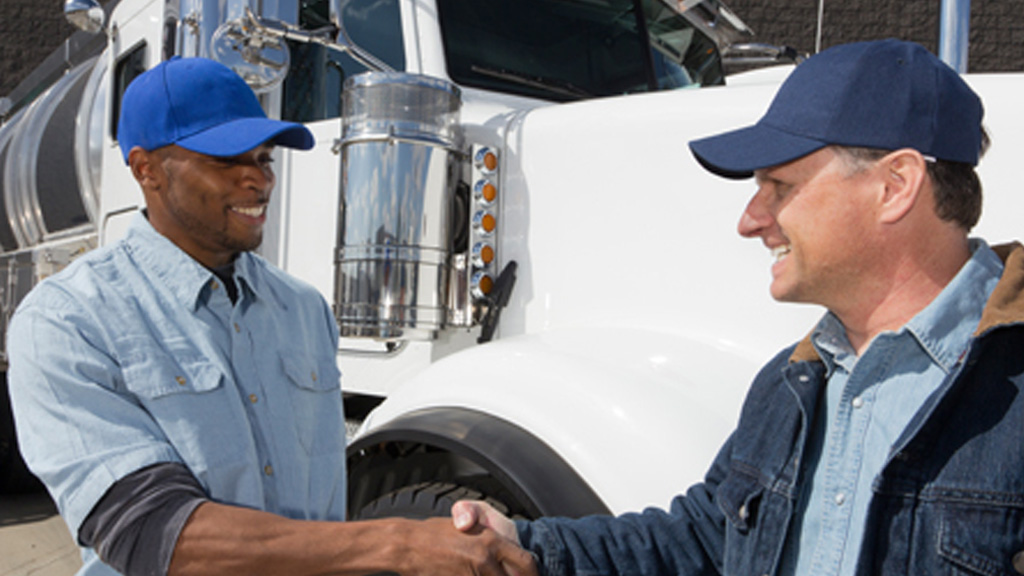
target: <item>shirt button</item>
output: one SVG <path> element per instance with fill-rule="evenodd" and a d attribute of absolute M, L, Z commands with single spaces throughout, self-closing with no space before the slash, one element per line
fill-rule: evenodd
<path fill-rule="evenodd" d="M 749 511 L 747 505 L 743 504 L 738 510 L 738 516 L 741 520 L 746 521 L 749 517 Z"/>
<path fill-rule="evenodd" d="M 270 465 L 266 465 L 264 468 L 264 474 L 268 476 L 272 476 L 274 471 L 273 472 L 273 467 Z"/>
<path fill-rule="evenodd" d="M 212 290 L 216 290 L 219 288 L 219 284 L 216 280 L 212 280 L 214 281 L 211 281 L 210 286 Z"/>
<path fill-rule="evenodd" d="M 846 498 L 845 494 L 840 492 L 835 495 L 835 502 L 837 506 L 841 506 L 845 503 L 846 499 Z"/>
<path fill-rule="evenodd" d="M 258 401 L 258 396 L 255 394 L 249 394 L 249 399 L 252 404 L 256 404 Z"/>
<path fill-rule="evenodd" d="M 854 408 L 858 409 L 864 406 L 864 401 L 862 397 L 858 396 L 853 399 L 851 403 Z"/>
<path fill-rule="evenodd" d="M 1018 574 L 1024 574 L 1024 551 L 1019 551 L 1014 555 L 1012 560 L 1014 569 Z"/>
<path fill-rule="evenodd" d="M 800 382 L 806 383 L 807 382 L 810 380 L 810 377 L 806 375 L 800 375 L 798 378 Z"/>
<path fill-rule="evenodd" d="M 238 323 L 234 323 L 234 331 L 235 329 L 236 333 L 240 333 L 241 330 L 239 325 Z"/>
<path fill-rule="evenodd" d="M 177 376 L 175 380 L 180 386 L 184 386 L 188 383 L 187 382 L 186 378 L 182 376 Z"/>
<path fill-rule="evenodd" d="M 313 382 L 316 382 L 317 380 L 317 373 L 314 371 L 312 371 L 311 374 L 311 378 Z"/>

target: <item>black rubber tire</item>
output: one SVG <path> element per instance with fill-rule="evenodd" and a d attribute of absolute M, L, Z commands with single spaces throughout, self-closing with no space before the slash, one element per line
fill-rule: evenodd
<path fill-rule="evenodd" d="M 361 520 L 391 517 L 400 517 L 416 519 L 424 519 L 432 517 L 449 517 L 452 505 L 460 500 L 484 500 L 504 514 L 508 514 L 509 509 L 503 502 L 473 489 L 449 482 L 425 482 L 418 484 L 402 487 L 381 496 L 354 513 L 351 519 Z"/>

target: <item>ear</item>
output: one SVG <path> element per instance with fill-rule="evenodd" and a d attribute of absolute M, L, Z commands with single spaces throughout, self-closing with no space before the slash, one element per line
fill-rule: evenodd
<path fill-rule="evenodd" d="M 880 207 L 880 220 L 885 223 L 895 223 L 907 216 L 921 199 L 923 189 L 927 181 L 926 159 L 914 149 L 901 149 L 891 153 L 880 160 L 878 164 L 880 175 L 884 182 L 884 192 Z"/>
<path fill-rule="evenodd" d="M 156 191 L 161 189 L 165 176 L 160 157 L 155 153 L 136 146 L 129 151 L 128 164 L 133 176 L 142 188 L 144 194 L 148 196 L 151 191 Z"/>

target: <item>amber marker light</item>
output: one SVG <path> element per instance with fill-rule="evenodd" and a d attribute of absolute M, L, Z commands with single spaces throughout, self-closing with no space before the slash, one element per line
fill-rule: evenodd
<path fill-rule="evenodd" d="M 494 215 L 486 211 L 479 211 L 474 216 L 473 222 L 474 226 L 479 233 L 489 235 L 493 233 L 496 227 L 496 219 Z"/>
<path fill-rule="evenodd" d="M 493 262 L 495 255 L 494 248 L 489 244 L 482 242 L 478 242 L 473 246 L 472 253 L 472 260 L 474 265 L 481 268 L 486 266 Z"/>
<path fill-rule="evenodd" d="M 479 299 L 488 295 L 493 290 L 493 279 L 488 275 L 479 271 L 473 276 L 472 283 L 472 292 L 474 297 Z"/>
<path fill-rule="evenodd" d="M 478 180 L 474 186 L 474 193 L 476 198 L 486 205 L 491 205 L 496 200 L 497 194 L 497 189 L 494 184 L 487 180 Z"/>
<path fill-rule="evenodd" d="M 477 166 L 488 173 L 493 172 L 498 168 L 498 158 L 496 153 L 489 148 L 485 148 L 480 149 L 476 154 L 475 159 Z"/>

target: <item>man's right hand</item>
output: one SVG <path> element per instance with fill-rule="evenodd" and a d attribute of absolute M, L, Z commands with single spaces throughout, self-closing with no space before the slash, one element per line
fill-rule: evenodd
<path fill-rule="evenodd" d="M 204 576 L 210 574 L 244 574 L 252 576 L 280 574 L 329 574 L 347 576 L 392 572 L 407 576 L 537 576 L 537 568 L 533 556 L 516 543 L 514 523 L 492 510 L 481 509 L 481 515 L 471 512 L 469 518 L 484 518 L 460 530 L 453 527 L 450 519 L 437 517 L 424 520 L 397 518 L 344 522 L 292 520 L 265 512 L 211 502 L 198 505 L 179 537 L 168 573 L 174 576 Z M 489 530 L 484 522 L 498 524 L 499 517 L 508 524 L 504 532 Z"/>
<path fill-rule="evenodd" d="M 455 528 L 463 532 L 468 532 L 477 527 L 489 528 L 511 541 L 520 544 L 517 531 L 514 522 L 485 502 L 464 500 L 454 504 L 451 509 L 451 515 Z"/>

